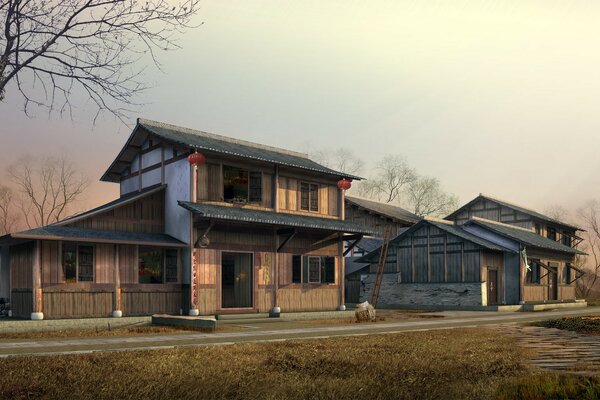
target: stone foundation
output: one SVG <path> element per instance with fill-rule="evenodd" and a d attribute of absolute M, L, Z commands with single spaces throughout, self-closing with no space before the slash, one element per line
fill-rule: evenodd
<path fill-rule="evenodd" d="M 480 282 L 468 283 L 398 283 L 398 274 L 384 274 L 377 304 L 377 306 L 386 307 L 419 306 L 419 305 L 446 308 L 469 308 L 482 306 L 482 286 Z M 376 276 L 375 274 L 369 274 L 364 281 L 366 285 L 366 290 L 361 290 L 360 301 L 369 301 Z"/>

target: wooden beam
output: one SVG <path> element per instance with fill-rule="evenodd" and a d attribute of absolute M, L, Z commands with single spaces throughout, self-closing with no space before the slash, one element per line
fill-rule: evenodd
<path fill-rule="evenodd" d="M 296 232 L 296 229 L 294 228 L 281 228 L 283 229 L 278 229 L 276 232 L 277 235 L 288 235 Z"/>
<path fill-rule="evenodd" d="M 200 240 L 209 233 L 214 226 L 215 222 L 212 220 L 210 220 L 210 222 L 208 226 L 203 232 L 201 235 L 198 235 L 196 240 L 194 244 L 194 247 L 200 247 L 199 244 Z"/>
<path fill-rule="evenodd" d="M 289 234 L 279 245 L 276 252 L 279 253 L 284 246 L 295 236 L 296 232 L 295 230 Z"/>
<path fill-rule="evenodd" d="M 356 238 L 348 247 L 343 253 L 344 258 L 358 243 L 359 243 L 362 238 L 362 235 L 358 235 L 361 237 Z M 345 238 L 343 238 L 343 240 L 348 240 Z"/>

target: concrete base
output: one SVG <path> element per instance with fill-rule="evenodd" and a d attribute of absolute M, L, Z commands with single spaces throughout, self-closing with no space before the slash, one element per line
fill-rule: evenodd
<path fill-rule="evenodd" d="M 115 318 L 121 318 L 122 316 L 122 311 L 120 310 L 114 310 L 112 313 L 112 317 Z"/>
<path fill-rule="evenodd" d="M 346 306 L 343 304 L 337 307 L 337 311 L 346 311 Z"/>
<path fill-rule="evenodd" d="M 269 313 L 269 317 L 274 318 L 279 318 L 281 313 L 281 308 L 277 306 L 275 307 L 273 307 L 271 311 Z"/>
<path fill-rule="evenodd" d="M 213 330 L 216 328 L 217 322 L 214 317 L 199 317 L 189 316 L 167 315 L 152 315 L 152 325 L 173 326 L 189 327 L 191 328 Z"/>
<path fill-rule="evenodd" d="M 188 314 L 190 315 L 188 316 L 199 316 L 199 310 L 197 309 L 190 309 Z"/>
<path fill-rule="evenodd" d="M 572 309 L 583 308 L 587 307 L 587 302 L 584 300 L 577 300 L 573 302 L 556 303 L 524 304 L 523 307 L 523 311 L 540 311 L 560 309 Z"/>
<path fill-rule="evenodd" d="M 31 313 L 31 317 L 30 315 L 31 320 L 43 320 L 44 318 L 44 314 L 40 312 L 37 312 Z"/>

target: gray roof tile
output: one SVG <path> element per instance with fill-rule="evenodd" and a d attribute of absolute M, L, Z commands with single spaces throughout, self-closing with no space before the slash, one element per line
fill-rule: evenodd
<path fill-rule="evenodd" d="M 346 201 L 359 207 L 370 210 L 376 213 L 395 219 L 404 221 L 410 223 L 415 223 L 421 220 L 422 218 L 398 206 L 388 204 L 353 196 L 346 195 Z"/>

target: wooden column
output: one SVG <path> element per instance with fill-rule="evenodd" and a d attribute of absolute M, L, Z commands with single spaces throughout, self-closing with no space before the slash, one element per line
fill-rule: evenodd
<path fill-rule="evenodd" d="M 121 300 L 120 274 L 120 247 L 117 243 L 114 247 L 114 285 L 113 308 L 112 317 L 118 318 L 122 317 Z"/>
<path fill-rule="evenodd" d="M 44 317 L 42 308 L 43 298 L 41 280 L 42 273 L 41 268 L 42 268 L 41 261 L 41 241 L 37 239 L 34 243 L 32 269 L 32 292 L 33 298 L 31 318 L 33 320 L 43 320 Z"/>
<path fill-rule="evenodd" d="M 273 207 L 274 211 L 278 212 L 279 210 L 279 169 L 278 165 L 275 165 L 274 177 L 273 182 Z"/>
<path fill-rule="evenodd" d="M 444 256 L 444 262 L 443 266 L 444 270 L 444 282 L 448 282 L 448 277 L 447 258 L 447 234 L 444 234 L 444 253 L 443 258 Z"/>
<path fill-rule="evenodd" d="M 280 307 L 278 305 L 278 297 L 279 275 L 279 255 L 278 251 L 279 243 L 279 237 L 275 228 L 274 235 L 274 249 L 273 272 L 273 308 L 271 311 L 271 315 L 275 317 L 279 316 L 281 311 Z"/>
<path fill-rule="evenodd" d="M 190 305 L 189 316 L 199 316 L 198 301 L 199 296 L 198 289 L 198 270 L 197 272 L 198 264 L 197 255 L 195 251 L 195 234 L 193 213 L 190 212 L 189 250 L 190 252 Z M 191 202 L 195 203 L 197 201 L 198 187 L 198 166 L 195 164 L 191 166 L 190 174 L 191 183 L 190 187 L 191 195 Z"/>
<path fill-rule="evenodd" d="M 523 258 L 521 253 L 522 249 L 520 247 L 519 250 L 520 250 L 518 255 L 519 259 L 519 266 L 520 282 L 519 280 L 520 285 L 519 290 L 520 296 L 519 300 L 522 305 L 525 301 L 524 295 L 525 291 L 524 284 L 525 286 L 526 276 L 526 267 L 525 267 Z"/>
<path fill-rule="evenodd" d="M 345 191 L 340 189 L 338 189 L 339 197 L 339 209 L 338 214 L 339 212 L 339 219 L 344 220 L 345 220 Z"/>
<path fill-rule="evenodd" d="M 344 247 L 344 242 L 342 238 L 342 234 L 340 234 L 338 241 L 338 262 L 339 266 L 338 271 L 338 275 L 340 295 L 340 305 L 337 309 L 341 311 L 346 311 L 344 294 L 345 274 L 345 268 Z"/>
<path fill-rule="evenodd" d="M 431 283 L 431 268 L 430 249 L 430 225 L 427 225 L 427 281 Z"/>
<path fill-rule="evenodd" d="M 460 265 L 461 271 L 461 282 L 463 282 L 465 281 L 464 266 L 464 241 L 462 241 L 461 244 L 461 267 Z"/>

